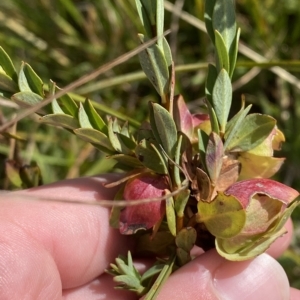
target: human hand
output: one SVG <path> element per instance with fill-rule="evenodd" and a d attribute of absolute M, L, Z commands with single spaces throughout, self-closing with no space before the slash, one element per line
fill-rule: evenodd
<path fill-rule="evenodd" d="M 112 199 L 116 190 L 103 188 L 101 182 L 113 179 L 110 174 L 103 178 L 86 178 L 62 181 L 54 184 L 25 191 L 6 194 L 0 194 L 1 201 L 0 218 L 0 299 L 31 299 L 55 300 L 60 299 L 123 299 L 138 299 L 134 294 L 120 290 L 113 290 L 114 283 L 111 276 L 103 272 L 119 253 L 125 254 L 134 246 L 128 236 L 121 236 L 118 231 L 109 227 L 109 209 L 98 206 L 50 201 L 42 201 L 32 200 L 28 197 L 71 201 L 75 198 L 84 201 L 107 199 Z M 264 254 L 250 261 L 242 262 L 229 262 L 222 258 L 213 250 L 201 255 L 174 273 L 164 285 L 158 299 L 197 299 L 201 300 L 212 299 L 273 299 L 300 299 L 300 290 L 290 289 L 285 273 L 278 263 L 268 254 Z M 275 257 L 284 251 L 288 245 L 291 237 L 291 223 L 289 233 L 277 241 L 269 250 L 269 254 Z M 148 265 L 147 261 L 139 261 L 136 266 L 142 270 Z"/>

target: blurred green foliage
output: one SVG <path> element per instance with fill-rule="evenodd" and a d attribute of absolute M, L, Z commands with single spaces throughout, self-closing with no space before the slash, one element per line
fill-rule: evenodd
<path fill-rule="evenodd" d="M 137 33 L 142 31 L 133 0 L 12 0 L 0 2 L 0 44 L 11 57 L 18 69 L 22 60 L 28 62 L 46 83 L 51 77 L 61 88 L 83 75 L 125 53 L 138 45 Z M 236 0 L 238 24 L 241 28 L 241 41 L 264 58 L 269 63 L 259 64 L 245 53 L 239 55 L 237 69 L 234 75 L 234 98 L 237 110 L 240 105 L 241 94 L 245 94 L 246 102 L 254 104 L 254 111 L 270 114 L 278 120 L 278 126 L 286 135 L 286 142 L 278 156 L 286 157 L 286 163 L 276 178 L 282 182 L 300 190 L 300 57 L 300 19 L 299 0 L 266 0 L 262 2 L 258 0 Z M 93 148 L 62 129 L 37 124 L 33 116 L 19 122 L 14 130 L 17 135 L 24 140 L 14 142 L 0 135 L 0 188 L 11 188 L 4 173 L 4 161 L 8 158 L 14 158 L 25 164 L 34 161 L 39 165 L 45 183 L 78 176 L 88 176 L 109 171 L 114 164 Z M 213 61 L 212 45 L 206 34 L 186 21 L 193 22 L 192 16 L 203 21 L 203 0 L 172 0 L 176 7 L 186 12 L 186 20 L 182 20 L 170 11 L 170 3 L 166 1 L 167 7 L 165 28 L 173 28 L 173 33 L 168 36 L 176 66 L 186 66 L 176 77 L 176 91 L 183 94 L 192 109 L 196 111 L 202 105 L 206 72 L 206 61 Z M 147 101 L 158 99 L 155 91 L 140 72 L 139 61 L 136 57 L 110 71 L 103 76 L 74 92 L 82 96 L 90 98 L 140 121 L 147 115 Z M 286 270 L 293 285 L 299 287 L 300 253 L 300 209 L 294 212 L 294 221 L 296 225 L 296 235 L 290 249 L 280 260 Z M 9 120 L 17 111 L 17 107 L 0 98 L 0 125 Z"/>

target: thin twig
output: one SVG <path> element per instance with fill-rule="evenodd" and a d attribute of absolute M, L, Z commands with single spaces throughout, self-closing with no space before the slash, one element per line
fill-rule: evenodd
<path fill-rule="evenodd" d="M 144 43 L 138 47 L 122 55 L 110 62 L 103 65 L 96 69 L 91 73 L 83 76 L 77 80 L 63 88 L 62 90 L 58 91 L 55 95 L 51 95 L 45 99 L 41 102 L 32 107 L 31 107 L 17 115 L 16 117 L 4 124 L 0 128 L 0 132 L 2 132 L 20 120 L 24 118 L 37 111 L 51 102 L 53 99 L 61 97 L 66 94 L 72 91 L 86 83 L 94 79 L 100 75 L 123 63 L 156 42 L 159 37 L 155 37 L 150 40 Z M 164 36 L 170 33 L 170 30 L 167 30 L 164 34 Z"/>

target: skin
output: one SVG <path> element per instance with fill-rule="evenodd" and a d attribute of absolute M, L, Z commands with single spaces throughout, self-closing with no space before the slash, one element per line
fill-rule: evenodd
<path fill-rule="evenodd" d="M 107 199 L 112 199 L 117 189 L 107 189 L 102 186 L 102 182 L 114 180 L 114 175 L 108 175 L 104 178 L 84 178 L 64 181 L 34 189 L 6 194 L 0 194 L 0 300 L 35 299 L 47 300 L 66 299 L 71 300 L 80 299 L 139 299 L 133 294 L 125 291 L 115 290 L 112 277 L 103 272 L 119 253 L 126 254 L 128 250 L 134 248 L 129 236 L 121 236 L 118 231 L 109 227 L 109 209 L 99 206 L 48 201 L 52 198 L 72 201 L 76 198 L 85 201 Z M 203 253 L 197 249 L 193 250 L 198 256 L 191 262 L 172 274 L 163 287 L 157 299 L 197 299 L 202 300 L 227 299 L 231 300 L 240 299 L 270 299 L 275 300 L 300 299 L 300 290 L 290 289 L 286 274 L 273 257 L 277 257 L 288 247 L 292 233 L 292 226 L 290 221 L 288 225 L 289 232 L 272 245 L 268 252 L 252 260 L 241 262 L 229 262 L 222 258 L 213 250 Z M 150 261 L 136 261 L 137 268 L 142 271 L 149 265 Z M 36 201 L 31 198 L 41 197 L 47 201 Z"/>

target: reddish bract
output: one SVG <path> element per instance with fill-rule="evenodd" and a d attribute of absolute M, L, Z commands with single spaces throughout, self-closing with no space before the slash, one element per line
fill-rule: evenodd
<path fill-rule="evenodd" d="M 234 184 L 226 190 L 225 194 L 235 196 L 239 200 L 243 207 L 247 207 L 251 198 L 255 194 L 264 194 L 268 196 L 279 200 L 287 205 L 296 198 L 300 194 L 296 190 L 276 181 L 269 179 L 265 179 L 262 178 L 258 179 L 251 179 L 238 182 Z"/>
<path fill-rule="evenodd" d="M 153 201 L 153 202 L 127 207 L 121 211 L 119 223 L 119 227 L 121 234 L 133 234 L 141 229 L 146 230 L 152 228 L 155 224 L 161 220 L 165 213 L 165 201 Z M 162 175 L 157 175 L 146 173 L 148 174 L 143 174 L 128 181 L 125 187 L 123 196 L 125 200 L 138 200 L 156 198 L 164 195 L 164 190 L 169 188 L 167 177 Z"/>

